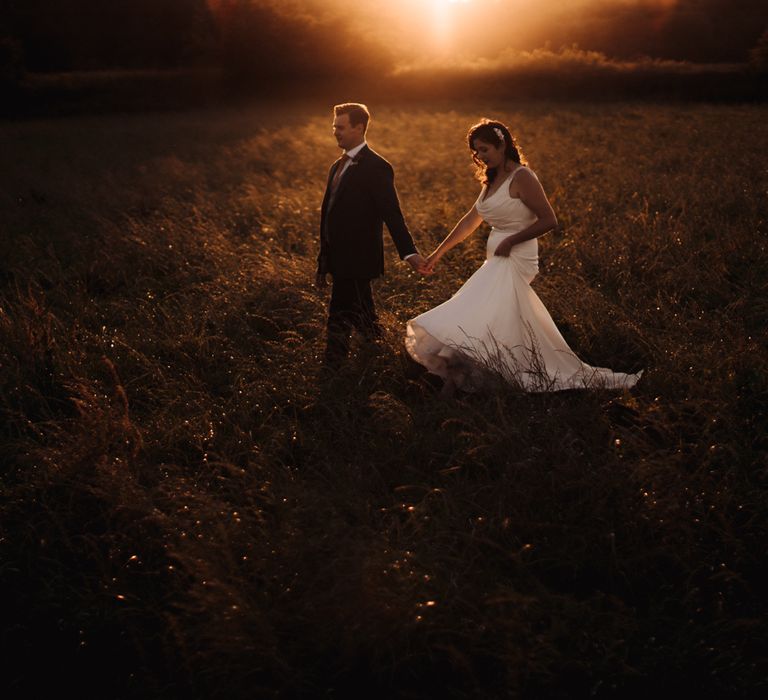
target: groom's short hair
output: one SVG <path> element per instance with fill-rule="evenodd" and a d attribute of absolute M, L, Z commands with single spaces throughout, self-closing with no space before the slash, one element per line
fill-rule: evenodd
<path fill-rule="evenodd" d="M 370 114 L 366 105 L 359 103 L 342 103 L 334 106 L 334 115 L 338 116 L 342 114 L 348 114 L 350 123 L 352 127 L 362 124 L 364 134 L 367 129 L 370 118 Z"/>

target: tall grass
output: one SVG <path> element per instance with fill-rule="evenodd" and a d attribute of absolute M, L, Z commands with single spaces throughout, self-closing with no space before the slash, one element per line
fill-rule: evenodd
<path fill-rule="evenodd" d="M 533 284 L 576 353 L 590 364 L 646 374 L 633 392 L 565 392 L 533 396 L 500 384 L 488 391 L 441 402 L 435 384 L 403 351 L 404 322 L 450 296 L 484 258 L 483 232 L 452 252 L 434 277 L 420 278 L 401 263 L 387 240 L 387 275 L 374 285 L 386 337 L 376 346 L 356 345 L 348 364 L 330 379 L 320 374 L 326 299 L 312 287 L 319 206 L 328 166 L 335 156 L 326 104 L 273 103 L 241 110 L 2 124 L 0 310 L 0 409 L 2 416 L 0 572 L 6 690 L 21 697 L 50 680 L 97 697 L 433 697 L 628 698 L 665 688 L 701 697 L 749 697 L 765 689 L 766 483 L 766 190 L 764 107 L 513 103 L 488 101 L 468 106 L 375 104 L 369 142 L 393 163 L 406 216 L 422 251 L 428 252 L 478 196 L 463 138 L 469 125 L 485 114 L 509 123 L 550 196 L 563 228 L 540 240 L 541 273 Z"/>

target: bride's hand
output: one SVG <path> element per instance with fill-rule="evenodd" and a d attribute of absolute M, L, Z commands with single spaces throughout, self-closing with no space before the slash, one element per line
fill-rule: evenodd
<path fill-rule="evenodd" d="M 433 253 L 426 258 L 425 274 L 433 274 L 435 268 L 440 258 L 434 251 Z"/>
<path fill-rule="evenodd" d="M 494 256 L 509 257 L 513 244 L 508 238 L 499 244 L 494 252 Z"/>

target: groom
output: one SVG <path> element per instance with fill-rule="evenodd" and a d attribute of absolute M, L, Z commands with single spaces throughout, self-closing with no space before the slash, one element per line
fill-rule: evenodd
<path fill-rule="evenodd" d="M 423 272 L 427 262 L 417 251 L 401 211 L 395 186 L 393 168 L 385 159 L 368 147 L 365 137 L 370 115 L 364 104 L 347 103 L 334 106 L 333 130 L 338 146 L 345 152 L 331 167 L 321 209 L 320 248 L 315 284 L 322 289 L 327 286 L 327 273 L 332 275 L 332 286 L 327 327 L 326 365 L 337 365 L 348 353 L 350 331 L 355 328 L 371 341 L 381 335 L 371 291 L 371 281 L 384 272 L 383 227 L 385 222 L 400 256 L 418 271 Z"/>

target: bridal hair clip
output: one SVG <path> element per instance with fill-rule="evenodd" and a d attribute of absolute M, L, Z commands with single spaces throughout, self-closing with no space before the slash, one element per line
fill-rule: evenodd
<path fill-rule="evenodd" d="M 503 142 L 505 141 L 504 135 L 500 128 L 498 127 L 493 127 L 493 129 L 498 138 Z"/>

